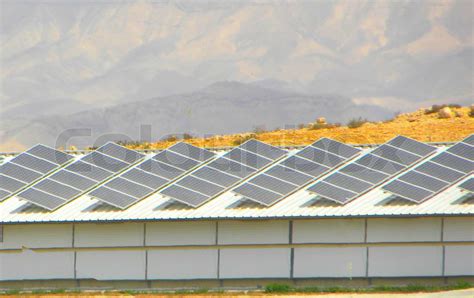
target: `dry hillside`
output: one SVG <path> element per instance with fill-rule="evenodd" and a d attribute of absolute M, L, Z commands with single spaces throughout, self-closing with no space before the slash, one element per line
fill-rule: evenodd
<path fill-rule="evenodd" d="M 189 143 L 204 147 L 234 146 L 252 137 L 270 144 L 279 145 L 306 145 L 322 137 L 327 137 L 347 143 L 358 144 L 371 144 L 382 143 L 398 135 L 402 135 L 426 142 L 444 142 L 457 141 L 474 132 L 474 109 L 467 107 L 452 107 L 447 110 L 451 113 L 444 113 L 446 109 L 438 111 L 439 107 L 427 109 L 421 109 L 412 113 L 400 114 L 390 121 L 378 122 L 353 123 L 352 127 L 320 123 L 311 123 L 302 128 L 294 129 L 257 132 L 229 135 L 216 136 L 209 138 L 192 138 L 185 140 Z M 171 139 L 154 143 L 129 144 L 126 146 L 136 149 L 159 149 L 167 147 L 178 140 Z"/>

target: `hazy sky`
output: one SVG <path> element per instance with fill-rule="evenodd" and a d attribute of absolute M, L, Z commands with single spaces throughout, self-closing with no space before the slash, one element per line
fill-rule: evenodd
<path fill-rule="evenodd" d="M 407 110 L 442 102 L 471 103 L 473 96 L 474 1 L 467 0 L 411 1 L 347 1 L 45 1 L 0 1 L 0 42 L 0 117 L 29 119 L 54 114 L 64 114 L 173 94 L 190 92 L 224 80 L 259 84 L 307 94 L 335 94 L 351 98 L 354 104 L 371 104 L 394 110 Z M 0 126 L 1 130 L 12 124 L 4 122 Z"/>

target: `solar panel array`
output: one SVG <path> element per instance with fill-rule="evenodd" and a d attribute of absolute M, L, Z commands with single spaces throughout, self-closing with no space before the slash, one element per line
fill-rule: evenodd
<path fill-rule="evenodd" d="M 383 189 L 399 197 L 418 203 L 425 201 L 441 191 L 467 176 L 474 171 L 474 135 L 473 135 L 456 144 L 422 164 L 404 174 L 387 184 L 383 186 Z"/>
<path fill-rule="evenodd" d="M 200 168 L 160 191 L 160 193 L 175 200 L 194 207 L 198 207 L 231 187 L 270 165 L 287 154 L 287 151 L 278 148 L 255 140 L 250 140 L 233 149 L 222 156 Z"/>
<path fill-rule="evenodd" d="M 468 190 L 466 191 L 473 192 L 474 194 L 474 177 L 465 181 L 459 185 L 459 189 L 460 188 L 464 190 Z"/>
<path fill-rule="evenodd" d="M 113 143 L 108 143 L 87 155 L 63 168 L 18 194 L 17 196 L 43 208 L 50 210 L 54 210 L 75 198 L 83 194 L 91 188 L 99 184 L 126 169 L 145 156 L 133 150 L 128 149 Z"/>
<path fill-rule="evenodd" d="M 281 200 L 302 187 L 307 184 L 359 154 L 361 150 L 327 138 L 323 138 L 306 147 L 294 155 L 287 158 L 252 178 L 248 181 L 234 189 L 232 191 L 246 198 L 267 206 L 272 205 Z"/>
<path fill-rule="evenodd" d="M 322 197 L 329 199 L 342 204 L 345 204 L 351 201 L 390 178 L 398 174 L 436 151 L 435 147 L 404 137 L 398 136 L 344 167 L 308 188 L 308 191 L 315 193 Z"/>
<path fill-rule="evenodd" d="M 37 145 L 18 155 L 11 160 L 5 163 L 0 166 L 0 202 L 13 195 L 17 192 L 62 166 L 75 157 L 43 145 Z"/>
<path fill-rule="evenodd" d="M 215 154 L 207 150 L 199 148 L 183 142 L 180 142 L 157 154 L 150 159 L 142 162 L 90 192 L 89 195 L 94 197 L 110 205 L 117 207 L 121 209 L 125 209 L 155 192 L 162 187 L 177 179 L 184 174 L 201 165 L 205 162 L 213 158 Z"/>

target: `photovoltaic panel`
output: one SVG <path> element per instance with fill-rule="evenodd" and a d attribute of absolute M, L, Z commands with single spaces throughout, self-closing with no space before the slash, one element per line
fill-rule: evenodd
<path fill-rule="evenodd" d="M 308 188 L 309 191 L 327 199 L 332 200 L 341 204 L 345 204 L 351 201 L 390 178 L 398 174 L 436 151 L 435 147 L 402 136 L 398 136 L 373 150 L 369 153 L 344 166 L 334 173 L 317 182 Z M 432 184 L 432 181 L 426 181 Z"/>
<path fill-rule="evenodd" d="M 0 202 L 12 196 L 24 188 L 53 172 L 74 158 L 73 156 L 52 148 L 42 145 L 37 145 L 18 155 L 9 161 L 0 166 Z"/>
<path fill-rule="evenodd" d="M 169 184 L 185 174 L 213 158 L 215 154 L 205 149 L 201 148 L 182 142 L 180 142 L 158 153 L 152 157 L 138 164 L 134 167 L 124 172 L 97 188 L 91 191 L 89 195 L 105 203 L 124 210 L 139 201 L 147 197 L 161 188 Z M 193 181 L 187 181 L 186 183 L 196 183 Z"/>
<path fill-rule="evenodd" d="M 467 138 L 462 141 L 467 144 L 472 145 L 474 146 L 474 134 L 471 134 L 471 135 L 467 137 Z"/>
<path fill-rule="evenodd" d="M 96 150 L 87 154 L 78 160 L 60 169 L 51 175 L 16 195 L 17 196 L 43 208 L 50 210 L 54 210 L 83 194 L 88 190 L 93 187 L 116 175 L 126 169 L 130 167 L 144 157 L 144 155 L 132 150 L 127 149 L 114 143 L 107 143 Z"/>
<path fill-rule="evenodd" d="M 470 192 L 474 192 L 474 178 L 470 178 L 459 185 L 459 188 L 466 190 Z"/>
<path fill-rule="evenodd" d="M 381 188 L 399 197 L 418 203 L 425 201 L 471 174 L 474 170 L 474 134 L 457 143 L 444 151 L 434 156 L 427 161 L 410 170 Z"/>
<path fill-rule="evenodd" d="M 361 150 L 327 138 L 322 138 L 291 156 L 279 162 L 232 190 L 235 193 L 266 206 L 272 205 L 286 197 L 322 175 L 330 171 L 359 154 Z"/>
<path fill-rule="evenodd" d="M 200 168 L 192 172 L 176 182 L 160 191 L 160 193 L 173 199 L 193 207 L 197 207 L 212 199 L 219 194 L 224 192 L 234 185 L 246 179 L 252 175 L 264 169 L 286 155 L 287 151 L 278 148 L 261 142 L 256 140 L 250 140 L 226 153 L 222 156 Z"/>

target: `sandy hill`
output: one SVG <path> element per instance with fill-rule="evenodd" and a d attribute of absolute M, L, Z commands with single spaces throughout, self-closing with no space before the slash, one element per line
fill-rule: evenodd
<path fill-rule="evenodd" d="M 445 142 L 458 141 L 470 134 L 474 133 L 474 109 L 467 107 L 451 107 L 446 115 L 436 107 L 428 109 L 421 109 L 416 112 L 401 114 L 390 120 L 381 122 L 355 122 L 348 126 L 342 126 L 334 124 L 326 124 L 322 121 L 311 123 L 302 128 L 270 131 L 259 131 L 240 134 L 222 135 L 206 138 L 190 138 L 185 141 L 198 146 L 210 147 L 227 146 L 234 146 L 252 137 L 270 144 L 279 145 L 306 145 L 322 137 L 327 137 L 347 143 L 358 144 L 373 144 L 385 142 L 398 135 L 403 135 L 424 142 Z M 177 140 L 171 139 L 154 143 L 127 144 L 128 147 L 136 149 L 155 149 L 166 148 Z"/>

